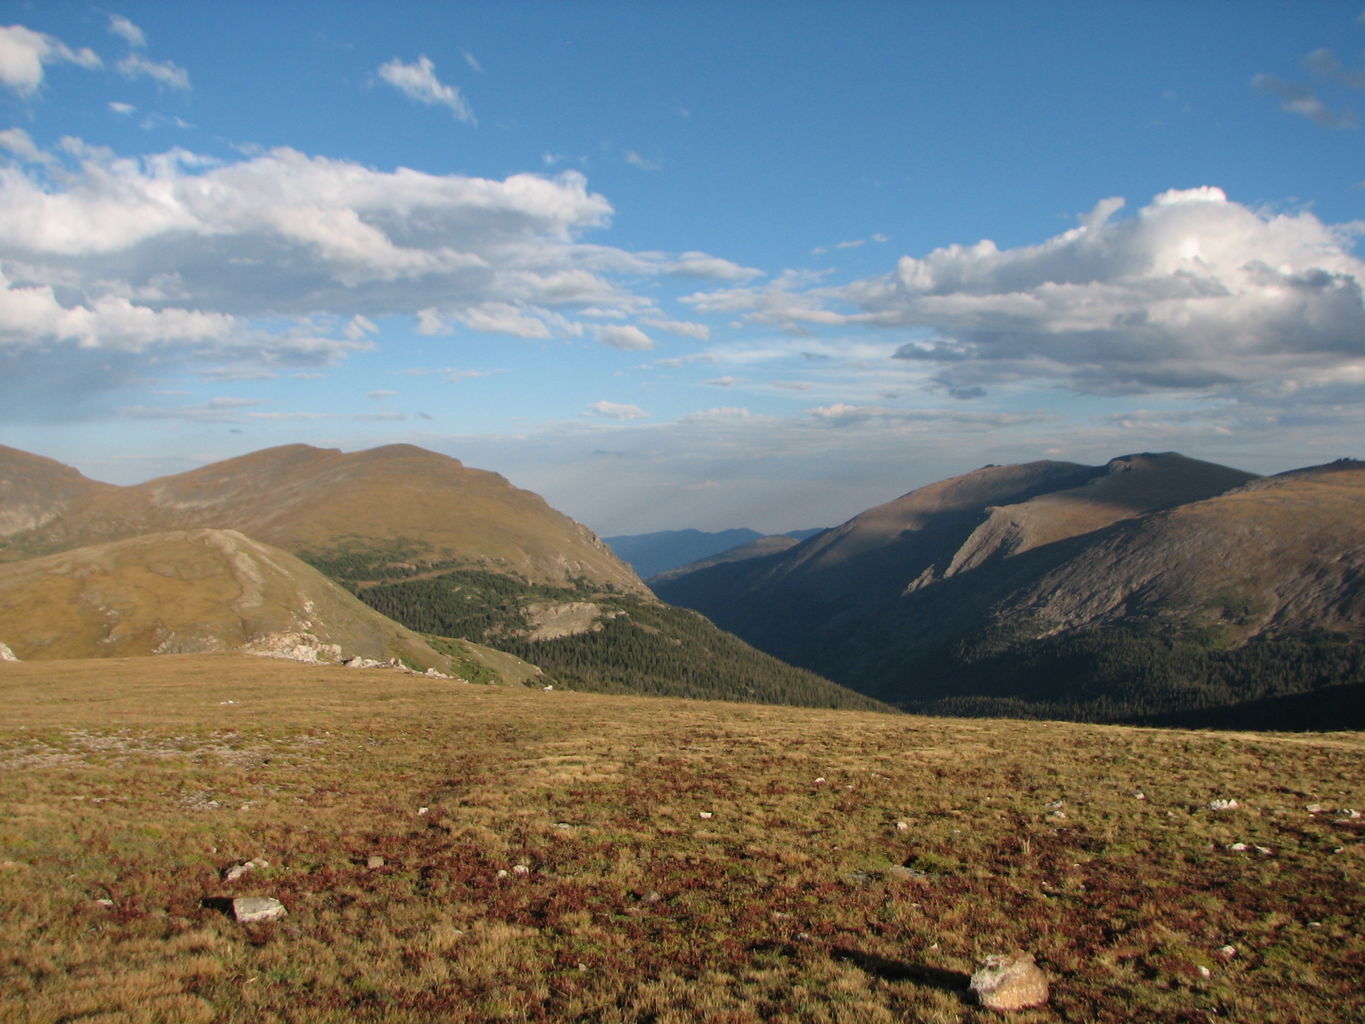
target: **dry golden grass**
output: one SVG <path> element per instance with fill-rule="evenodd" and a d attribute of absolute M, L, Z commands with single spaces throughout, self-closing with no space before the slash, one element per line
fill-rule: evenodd
<path fill-rule="evenodd" d="M 1015 1016 L 1020 1022 L 1358 1022 L 1365 953 L 1362 822 L 1341 809 L 1365 807 L 1365 740 L 1354 734 L 1288 737 L 1204 734 L 1001 721 L 964 721 L 469 686 L 388 672 L 309 667 L 230 655 L 0 665 L 0 1019 L 9 1022 L 519 1021 L 686 1022 L 982 1022 L 998 1018 L 965 1000 L 965 979 L 986 954 L 1026 947 L 1054 980 L 1052 1005 Z M 219 908 L 232 895 L 277 895 L 290 914 L 274 924 L 239 925 Z M 221 869 L 258 856 L 270 865 L 224 883 Z M 1216 799 L 1237 799 L 1237 809 L 1210 810 Z"/>

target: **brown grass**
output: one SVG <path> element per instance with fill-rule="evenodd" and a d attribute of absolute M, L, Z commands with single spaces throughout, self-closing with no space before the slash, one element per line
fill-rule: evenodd
<path fill-rule="evenodd" d="M 0 1020 L 19 1022 L 293 1021 L 976 1022 L 998 1019 L 966 1001 L 965 979 L 987 954 L 1022 947 L 1034 953 L 1055 985 L 1050 1007 L 1017 1015 L 1019 1022 L 1357 1021 L 1365 952 L 1362 824 L 1341 809 L 1365 807 L 1365 740 L 1349 734 L 1287 738 L 993 721 L 959 721 L 468 686 L 387 672 L 314 667 L 230 656 L 0 664 Z M 238 925 L 219 909 L 231 895 L 277 895 L 290 914 L 276 924 Z M 231 884 L 220 880 L 222 868 L 260 856 L 270 863 Z M 1236 810 L 1209 810 L 1217 798 L 1237 799 Z"/>

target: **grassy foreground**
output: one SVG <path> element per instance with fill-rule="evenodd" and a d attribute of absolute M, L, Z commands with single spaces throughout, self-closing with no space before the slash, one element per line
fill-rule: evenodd
<path fill-rule="evenodd" d="M 10 1022 L 531 1021 L 672 1022 L 982 1022 L 999 1018 L 965 1000 L 966 977 L 989 952 L 1031 950 L 1054 982 L 1050 1007 L 1013 1015 L 1018 1022 L 1358 1022 L 1365 960 L 1365 816 L 1365 737 L 1349 734 L 1282 737 L 981 720 L 955 720 L 486 687 L 375 671 L 198 655 L 0 665 L 0 1021 Z M 289 915 L 274 923 L 239 925 L 220 908 L 233 895 L 278 896 Z M 223 868 L 258 857 L 270 862 L 232 883 L 220 879 Z"/>

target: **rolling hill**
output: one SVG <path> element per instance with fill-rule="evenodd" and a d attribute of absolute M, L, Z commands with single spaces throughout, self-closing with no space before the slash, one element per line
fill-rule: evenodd
<path fill-rule="evenodd" d="M 877 707 L 876 702 L 760 652 L 689 611 L 666 607 L 592 532 L 501 477 L 411 445 L 395 445 L 355 453 L 293 445 L 261 451 L 131 487 L 96 484 L 60 464 L 9 449 L 0 454 L 0 474 L 13 471 L 12 491 L 25 497 L 0 540 L 0 576 L 18 596 L 0 608 L 0 637 L 22 658 L 186 650 L 237 649 L 249 635 L 304 631 L 326 646 L 358 634 L 357 608 L 378 609 L 386 625 L 366 619 L 366 647 L 341 645 L 366 657 L 402 632 L 408 664 L 433 668 L 452 656 L 468 676 L 472 658 L 491 676 L 529 678 L 523 659 L 551 675 L 539 682 L 591 689 L 838 706 Z M 234 558 L 287 564 L 268 623 L 235 619 Z M 192 558 L 186 533 L 236 536 L 233 556 L 208 568 L 175 568 L 206 557 L 197 536 Z M 47 608 L 48 634 L 31 633 L 27 606 Z M 167 625 L 180 602 L 204 615 L 196 633 L 191 620 Z M 72 581 L 95 573 L 102 588 L 90 596 Z M 504 651 L 505 663 L 491 664 L 485 646 Z M 318 572 L 331 581 L 327 601 L 320 597 Z M 61 591 L 62 598 L 35 602 L 30 595 Z"/>
<path fill-rule="evenodd" d="M 1216 709 L 1365 680 L 1361 625 L 1365 618 L 1365 464 L 1347 461 L 1263 479 L 1168 453 L 1125 457 L 1098 468 L 1051 463 L 989 468 L 920 489 L 780 554 L 698 570 L 655 584 L 665 600 L 695 608 L 763 649 L 907 709 L 947 713 L 1002 714 L 1132 721 L 1199 711 L 1206 723 L 1217 719 Z"/>
<path fill-rule="evenodd" d="M 451 658 L 434 650 L 425 639 L 376 613 L 345 590 L 290 554 L 229 530 L 202 529 L 136 536 L 0 566 L 0 621 L 4 640 L 21 660 L 120 657 L 237 650 L 326 662 L 356 657 L 384 663 L 395 657 L 414 668 L 452 672 Z"/>
<path fill-rule="evenodd" d="M 515 574 L 536 582 L 561 583 L 579 579 L 626 592 L 648 593 L 637 577 L 590 531 L 550 507 L 539 495 L 517 488 L 495 473 L 468 468 L 457 460 L 410 445 L 393 445 L 355 453 L 293 444 L 261 451 L 129 487 L 101 487 L 48 513 L 40 527 L 12 530 L 0 542 L 0 561 L 148 533 L 193 528 L 231 529 L 314 560 L 357 560 L 376 570 L 460 564 Z M 52 462 L 49 477 L 61 480 L 60 465 Z"/>

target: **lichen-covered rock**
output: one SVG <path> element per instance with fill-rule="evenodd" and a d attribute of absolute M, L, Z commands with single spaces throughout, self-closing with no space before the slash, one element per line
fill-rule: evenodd
<path fill-rule="evenodd" d="M 1009 954 L 988 956 L 983 967 L 971 976 L 969 987 L 981 1006 L 1000 1011 L 1010 1011 L 1045 1005 L 1049 997 L 1049 987 L 1045 974 L 1036 964 L 1031 954 L 1017 950 Z"/>

